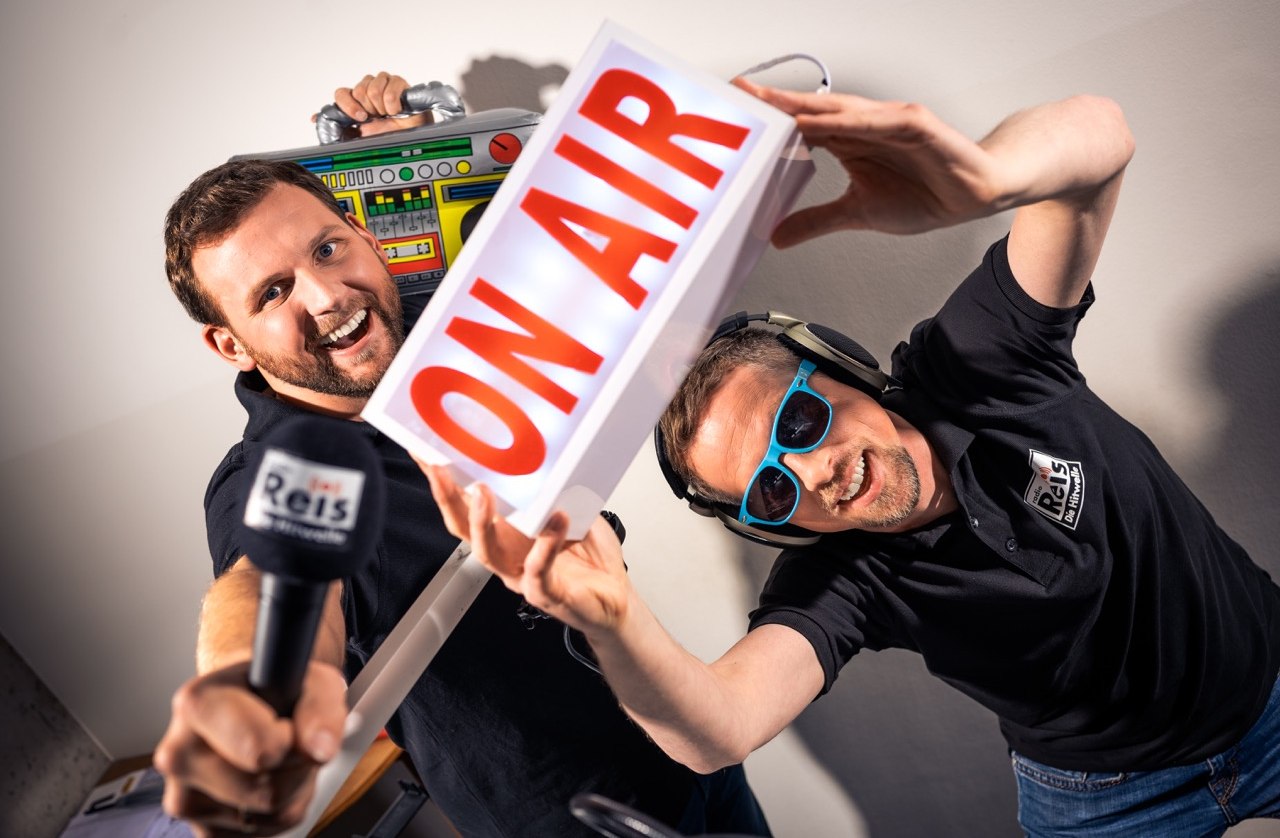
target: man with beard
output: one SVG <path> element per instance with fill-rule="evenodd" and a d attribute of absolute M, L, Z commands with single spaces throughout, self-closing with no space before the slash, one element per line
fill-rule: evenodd
<path fill-rule="evenodd" d="M 468 536 L 479 558 L 532 603 L 584 632 L 623 706 L 670 755 L 701 772 L 738 762 L 793 720 L 861 649 L 905 648 L 921 653 L 930 671 L 997 713 L 1012 754 L 1022 827 L 1033 836 L 1217 835 L 1241 818 L 1280 816 L 1280 588 L 1221 530 L 1144 435 L 1090 392 L 1071 352 L 1076 326 L 1093 300 L 1091 279 L 1134 145 L 1119 107 L 1104 98 L 1080 96 L 1015 113 L 976 143 L 916 105 L 837 95 L 794 94 L 742 85 L 790 114 L 809 143 L 832 151 L 851 177 L 845 195 L 786 218 L 773 237 L 780 247 L 844 228 L 917 233 L 1017 208 L 1009 235 L 995 244 L 934 317 L 920 323 L 894 354 L 893 380 L 857 360 L 851 341 L 827 330 L 817 350 L 799 328 L 781 334 L 740 324 L 703 351 L 659 425 L 672 486 L 740 531 L 792 543 L 774 566 L 746 636 L 710 665 L 686 653 L 662 628 L 626 579 L 618 540 L 597 526 L 583 542 L 566 545 L 564 515 L 554 515 L 538 540 L 523 539 L 498 516 L 487 489 L 464 496 L 442 468 L 426 469 L 450 530 Z M 854 356 L 841 360 L 824 351 L 824 343 Z"/>
<path fill-rule="evenodd" d="M 239 371 L 234 390 L 249 416 L 242 441 L 233 446 L 214 474 L 204 500 L 215 579 L 204 601 L 198 639 L 196 676 L 176 691 L 170 725 L 155 753 L 156 766 L 166 776 L 165 809 L 190 821 L 200 835 L 273 834 L 297 822 L 306 811 L 318 767 L 337 753 L 346 711 L 344 681 L 363 666 L 457 545 L 431 501 L 427 481 L 404 449 L 366 425 L 388 477 L 388 519 L 373 562 L 360 575 L 332 585 L 304 686 L 292 719 L 281 719 L 246 686 L 260 576 L 239 545 L 237 527 L 251 475 L 246 465 L 269 429 L 304 411 L 355 421 L 404 339 L 404 322 L 421 312 L 420 298 L 408 298 L 404 312 L 382 248 L 316 177 L 293 163 L 242 161 L 220 166 L 198 177 L 174 203 L 165 222 L 166 268 L 171 288 L 196 322 L 207 346 Z M 669 759 L 626 717 L 598 675 L 567 652 L 563 627 L 544 618 L 495 580 L 486 587 L 387 725 L 393 739 L 407 750 L 428 792 L 462 833 L 469 836 L 591 835 L 568 811 L 572 795 L 589 791 L 632 805 L 688 832 L 769 833 L 739 765 L 701 777 Z M 377 100 L 365 95 L 364 107 L 377 116 Z"/>

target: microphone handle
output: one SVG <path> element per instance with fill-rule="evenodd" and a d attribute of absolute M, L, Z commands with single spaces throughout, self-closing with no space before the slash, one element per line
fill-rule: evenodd
<path fill-rule="evenodd" d="M 249 687 L 273 708 L 281 718 L 290 718 L 297 701 L 312 652 L 328 589 L 327 583 L 301 580 L 265 572 L 261 576 L 259 604 L 249 676 Z"/>

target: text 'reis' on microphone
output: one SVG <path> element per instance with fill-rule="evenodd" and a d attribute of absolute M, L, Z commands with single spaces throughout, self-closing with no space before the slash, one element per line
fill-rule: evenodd
<path fill-rule="evenodd" d="M 283 717 L 290 717 L 305 675 L 330 582 L 356 575 L 373 556 L 385 516 L 385 478 L 380 461 L 361 424 L 318 416 L 300 416 L 282 423 L 265 436 L 256 456 L 256 472 L 246 500 L 241 531 L 244 553 L 263 574 L 249 677 L 250 687 Z"/>

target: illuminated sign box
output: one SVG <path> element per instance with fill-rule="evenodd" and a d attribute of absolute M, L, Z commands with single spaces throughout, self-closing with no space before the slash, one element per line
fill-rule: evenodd
<path fill-rule="evenodd" d="M 449 464 L 462 485 L 481 480 L 492 488 L 502 510 L 524 533 L 536 533 L 557 507 L 570 514 L 570 538 L 581 537 L 658 419 L 725 306 L 756 262 L 775 224 L 813 173 L 813 165 L 791 118 L 717 78 L 682 64 L 613 24 L 605 25 L 571 75 L 365 409 L 363 417 L 423 460 Z"/>

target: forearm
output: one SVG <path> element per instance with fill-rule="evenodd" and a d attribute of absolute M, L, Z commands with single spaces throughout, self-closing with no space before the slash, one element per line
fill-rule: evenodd
<path fill-rule="evenodd" d="M 703 774 L 736 763 L 776 735 L 811 701 L 821 687 L 821 671 L 806 641 L 794 634 L 795 645 L 760 642 L 779 639 L 753 632 L 713 664 L 704 663 L 680 646 L 638 597 L 633 595 L 621 624 L 613 630 L 587 634 L 611 687 L 626 711 L 670 757 Z M 790 630 L 772 627 L 779 635 Z"/>
<path fill-rule="evenodd" d="M 247 559 L 242 557 L 231 569 L 215 580 L 207 592 L 202 605 L 196 652 L 197 672 L 203 674 L 249 659 L 252 655 L 252 647 L 257 615 L 261 574 Z M 341 668 L 345 648 L 344 623 L 340 601 L 340 583 L 333 583 L 326 599 L 324 615 L 318 628 L 313 658 Z"/>

